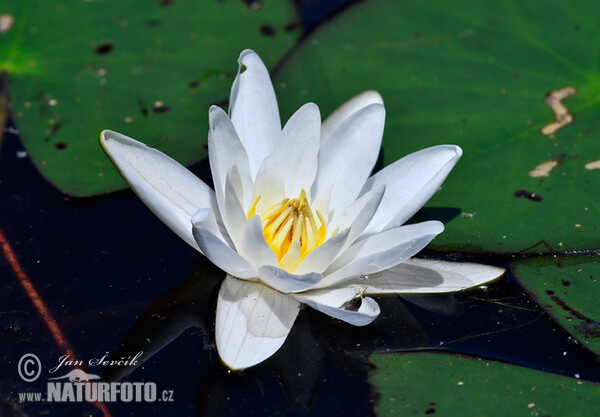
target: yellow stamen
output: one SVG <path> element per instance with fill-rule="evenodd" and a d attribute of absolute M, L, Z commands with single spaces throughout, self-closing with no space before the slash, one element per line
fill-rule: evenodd
<path fill-rule="evenodd" d="M 248 211 L 247 216 L 247 220 L 249 220 L 256 215 L 256 207 L 261 197 L 260 194 L 255 200 Z"/>
<path fill-rule="evenodd" d="M 258 214 L 263 224 L 263 232 L 266 242 L 276 255 L 278 259 L 280 267 L 292 273 L 301 261 L 313 250 L 324 242 L 327 229 L 325 220 L 319 212 L 311 209 L 304 190 L 302 190 L 298 198 L 292 199 L 285 199 L 269 208 L 263 213 L 256 213 L 257 206 L 260 196 L 252 204 L 247 214 L 248 219 Z"/>

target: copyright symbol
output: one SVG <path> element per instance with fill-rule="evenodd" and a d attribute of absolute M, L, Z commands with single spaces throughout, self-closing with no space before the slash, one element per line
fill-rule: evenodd
<path fill-rule="evenodd" d="M 31 353 L 27 353 L 20 358 L 18 365 L 18 372 L 20 377 L 26 382 L 32 382 L 38 379 L 41 373 L 42 366 L 40 360 L 36 355 Z"/>

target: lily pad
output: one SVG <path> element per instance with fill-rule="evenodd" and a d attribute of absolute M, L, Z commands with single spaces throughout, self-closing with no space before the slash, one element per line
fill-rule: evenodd
<path fill-rule="evenodd" d="M 597 301 L 600 297 L 600 256 L 596 254 L 584 254 L 553 257 L 544 257 L 519 261 L 512 264 L 511 269 L 515 278 L 528 293 L 563 327 L 575 338 L 596 354 L 600 354 L 600 305 Z"/>
<path fill-rule="evenodd" d="M 383 147 L 384 165 L 421 148 L 444 143 L 459 144 L 465 155 L 427 207 L 459 208 L 462 213 L 447 224 L 447 230 L 433 241 L 431 247 L 440 250 L 511 253 L 523 251 L 548 252 L 600 248 L 600 169 L 600 162 L 589 164 L 600 160 L 600 35 L 597 29 L 600 13 L 596 2 L 589 0 L 567 3 L 557 0 L 481 2 L 472 0 L 460 0 L 452 4 L 414 0 L 399 2 L 374 0 L 357 4 L 311 33 L 282 66 L 275 77 L 284 117 L 305 101 L 315 101 L 327 115 L 345 100 L 366 89 L 378 89 L 385 101 L 387 116 Z M 548 93 L 573 86 L 575 94 L 561 101 L 573 120 L 551 135 L 542 134 L 542 129 L 556 120 L 555 113 L 545 101 Z M 557 105 L 560 94 L 551 99 Z"/>
<path fill-rule="evenodd" d="M 8 72 L 7 88 L 10 96 L 14 118 L 28 152 L 41 173 L 60 190 L 74 196 L 87 196 L 111 191 L 126 186 L 98 145 L 97 138 L 101 130 L 107 128 L 121 132 L 160 149 L 184 164 L 190 164 L 206 156 L 207 109 L 212 103 L 226 106 L 232 81 L 237 71 L 236 57 L 245 48 L 256 49 L 268 66 L 274 66 L 300 36 L 300 26 L 292 1 L 225 1 L 155 0 L 142 3 L 130 0 L 116 2 L 76 1 L 6 0 L 0 6 L 0 15 L 13 18 L 11 25 L 0 33 L 0 72 Z"/>
<path fill-rule="evenodd" d="M 371 386 L 381 395 L 374 409 L 378 416 L 410 416 L 417 415 L 454 416 L 467 415 L 492 417 L 513 415 L 554 416 L 597 416 L 597 399 L 600 394 L 600 388 L 597 384 L 508 364 L 486 360 L 469 358 L 448 354 L 424 353 L 404 354 L 379 354 L 371 356 L 371 362 L 375 367 L 370 373 Z"/>

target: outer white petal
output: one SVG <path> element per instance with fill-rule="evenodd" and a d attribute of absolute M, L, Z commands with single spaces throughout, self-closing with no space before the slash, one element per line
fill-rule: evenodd
<path fill-rule="evenodd" d="M 239 252 L 257 269 L 264 265 L 277 266 L 278 264 L 278 260 L 276 255 L 268 245 L 265 240 L 261 221 L 259 216 L 255 216 L 246 223 L 244 237 Z"/>
<path fill-rule="evenodd" d="M 279 168 L 279 175 L 285 178 L 285 191 L 288 196 L 297 196 L 302 189 L 309 191 L 317 172 L 317 167 L 320 137 L 321 121 L 319 109 L 314 103 L 307 103 L 294 113 L 284 127 L 279 141 L 271 154 L 276 160 Z"/>
<path fill-rule="evenodd" d="M 191 220 L 193 227 L 193 235 L 198 245 L 210 261 L 228 273 L 239 278 L 250 279 L 256 276 L 255 269 L 240 255 L 235 251 L 218 236 L 218 230 L 214 215 L 210 209 L 203 209 L 195 213 Z"/>
<path fill-rule="evenodd" d="M 297 300 L 309 306 L 330 316 L 356 326 L 364 326 L 370 324 L 380 313 L 380 308 L 376 301 L 370 298 L 362 298 L 360 292 L 353 288 L 341 288 L 339 289 L 314 290 L 299 294 L 293 295 Z M 360 303 L 360 307 L 356 310 L 348 308 L 355 301 Z"/>
<path fill-rule="evenodd" d="M 428 221 L 421 223 L 394 228 L 359 240 L 349 247 L 330 267 L 324 274 L 324 278 L 316 288 L 324 288 L 338 285 L 346 279 L 379 272 L 392 267 L 404 261 L 413 256 L 425 247 L 435 236 L 443 231 L 444 227 L 442 223 L 437 221 Z"/>
<path fill-rule="evenodd" d="M 257 270 L 259 279 L 272 288 L 282 293 L 289 293 L 305 291 L 314 287 L 322 280 L 322 274 L 313 272 L 301 275 L 302 274 L 292 274 L 280 268 L 272 266 L 263 266 Z"/>
<path fill-rule="evenodd" d="M 432 259 L 410 259 L 390 269 L 362 278 L 356 278 L 343 284 L 355 288 L 367 294 L 388 294 L 392 293 L 411 294 L 440 293 L 450 293 L 482 285 L 498 278 L 504 274 L 505 270 L 499 267 L 474 263 L 445 261 Z"/>
<path fill-rule="evenodd" d="M 252 176 L 254 177 L 265 156 L 270 154 L 281 132 L 281 125 L 276 97 L 268 71 L 258 55 L 253 50 L 244 50 L 239 56 L 239 70 L 232 87 L 230 98 L 230 117 L 241 140 L 247 152 Z"/>
<path fill-rule="evenodd" d="M 210 165 L 215 191 L 220 204 L 222 203 L 225 184 L 225 180 L 228 172 L 233 166 L 237 166 L 240 173 L 245 196 L 249 199 L 251 195 L 252 180 L 251 180 L 247 153 L 237 134 L 232 122 L 224 111 L 220 108 L 216 106 L 211 106 L 209 114 L 208 152 Z"/>
<path fill-rule="evenodd" d="M 152 212 L 185 241 L 193 247 L 199 250 L 192 234 L 191 216 L 200 208 L 217 208 L 214 192 L 207 185 L 179 163 L 157 150 L 149 147 L 124 135 L 108 130 L 103 130 L 100 135 L 100 143 L 106 153 L 139 198 L 149 207 Z"/>
<path fill-rule="evenodd" d="M 242 244 L 246 222 L 246 215 L 242 206 L 243 196 L 242 181 L 236 166 L 233 166 L 229 171 L 226 178 L 225 185 L 224 204 L 219 206 L 222 219 L 226 229 L 236 249 L 240 248 Z"/>
<path fill-rule="evenodd" d="M 380 150 L 385 118 L 385 111 L 383 106 L 379 104 L 371 104 L 353 114 L 337 127 L 329 139 L 321 148 L 319 154 L 319 169 L 311 191 L 313 198 L 317 196 L 333 184 L 333 189 L 330 209 L 336 216 L 354 201 L 358 196 L 365 182 L 369 176 L 377 159 Z"/>
<path fill-rule="evenodd" d="M 350 99 L 332 113 L 323 123 L 321 129 L 321 146 L 328 141 L 334 131 L 350 116 L 357 111 L 371 104 L 377 103 L 383 105 L 383 100 L 378 92 L 371 90 L 367 90 Z"/>
<path fill-rule="evenodd" d="M 378 210 L 365 233 L 380 231 L 401 225 L 423 206 L 439 188 L 462 154 L 461 148 L 453 145 L 441 145 L 424 149 L 406 156 L 385 168 L 371 177 L 366 183 L 361 194 L 366 192 L 383 184 L 386 184 L 386 192 Z"/>
<path fill-rule="evenodd" d="M 248 368 L 261 362 L 273 355 L 283 344 L 297 316 L 299 309 L 299 304 L 293 297 L 279 293 L 261 284 L 238 280 L 228 275 L 224 280 L 219 292 L 217 305 L 215 329 L 216 346 L 222 360 L 226 365 L 235 370 Z"/>

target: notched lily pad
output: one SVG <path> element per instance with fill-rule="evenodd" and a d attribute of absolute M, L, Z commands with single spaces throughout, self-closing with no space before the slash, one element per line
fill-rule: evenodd
<path fill-rule="evenodd" d="M 494 417 L 511 415 L 554 416 L 595 416 L 597 412 L 597 400 L 600 390 L 598 384 L 503 363 L 448 354 L 426 353 L 411 353 L 407 354 L 379 354 L 370 356 L 374 368 L 369 371 L 369 379 L 372 387 L 379 397 L 374 408 L 378 416 L 412 416 L 417 415 L 454 416 L 466 415 Z"/>
<path fill-rule="evenodd" d="M 600 305 L 598 301 L 600 297 L 600 254 L 586 254 L 584 255 L 553 256 L 517 261 L 511 267 L 512 273 L 521 286 L 563 327 L 576 339 L 596 354 L 600 354 Z"/>
<path fill-rule="evenodd" d="M 586 0 L 568 4 L 558 0 L 543 0 L 484 3 L 472 0 L 461 0 L 450 7 L 443 2 L 374 0 L 358 3 L 314 31 L 282 66 L 276 77 L 284 118 L 305 101 L 317 102 L 325 115 L 359 91 L 377 89 L 385 100 L 387 118 L 383 144 L 385 165 L 409 153 L 425 147 L 446 143 L 459 144 L 464 150 L 464 155 L 428 207 L 458 207 L 466 214 L 447 223 L 445 232 L 432 241 L 431 247 L 443 250 L 478 252 L 548 252 L 600 248 L 600 171 L 593 169 L 600 165 L 600 77 L 597 69 L 600 58 L 600 39 L 597 28 L 600 10 L 594 1 Z"/>
<path fill-rule="evenodd" d="M 273 67 L 301 34 L 299 25 L 288 31 L 277 30 L 266 36 L 261 28 L 266 24 L 278 28 L 298 20 L 292 2 L 260 2 L 262 7 L 250 7 L 241 1 L 197 1 L 191 0 L 139 2 L 128 0 L 112 4 L 97 1 L 49 2 L 38 0 L 6 0 L 0 6 L 0 16 L 13 16 L 10 29 L 0 31 L 0 71 L 8 72 L 8 85 L 13 115 L 25 146 L 41 173 L 60 190 L 75 196 L 87 196 L 122 189 L 125 185 L 98 145 L 97 138 L 100 130 L 107 128 L 121 132 L 160 149 L 184 164 L 190 164 L 206 156 L 207 108 L 214 103 L 226 103 L 232 80 L 237 70 L 236 58 L 244 48 L 256 49 L 267 65 Z"/>

